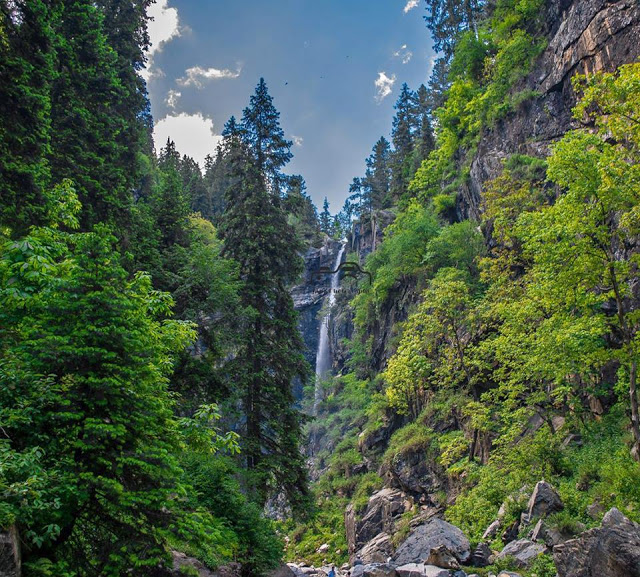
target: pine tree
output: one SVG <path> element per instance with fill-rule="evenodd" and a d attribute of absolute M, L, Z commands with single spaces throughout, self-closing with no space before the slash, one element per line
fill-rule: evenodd
<path fill-rule="evenodd" d="M 283 491 L 293 507 L 301 507 L 308 497 L 305 462 L 299 450 L 301 416 L 294 406 L 292 380 L 297 377 L 306 380 L 309 368 L 302 354 L 304 345 L 297 327 L 297 318 L 288 287 L 302 271 L 301 246 L 294 229 L 289 223 L 278 197 L 274 197 L 268 183 L 270 175 L 261 173 L 255 159 L 255 151 L 237 137 L 228 135 L 226 141 L 230 181 L 221 228 L 224 245 L 223 254 L 238 262 L 243 287 L 240 292 L 242 305 L 249 311 L 249 317 L 241 328 L 241 345 L 232 368 L 235 379 L 242 391 L 246 428 L 243 438 L 243 453 L 250 476 L 249 481 L 257 501 L 263 505 L 270 495 Z"/>
<path fill-rule="evenodd" d="M 425 19 L 434 41 L 434 51 L 443 53 L 448 62 L 452 57 L 456 42 L 460 33 L 469 30 L 477 31 L 477 24 L 485 4 L 485 0 L 427 0 L 428 14 Z"/>
<path fill-rule="evenodd" d="M 252 154 L 258 170 L 265 178 L 270 191 L 277 196 L 285 179 L 280 171 L 292 158 L 291 148 L 292 142 L 285 139 L 284 132 L 280 126 L 279 121 L 280 114 L 273 105 L 273 98 L 269 95 L 265 80 L 261 78 L 250 100 L 250 104 L 243 112 L 241 130 L 242 136 Z M 230 126 L 228 130 L 235 128 Z"/>
<path fill-rule="evenodd" d="M 368 207 L 370 212 L 376 210 L 390 206 L 391 201 L 390 194 L 391 168 L 390 164 L 391 151 L 389 142 L 382 136 L 376 143 L 369 158 L 366 161 L 367 168 L 365 176 L 362 183 L 362 192 L 364 203 Z"/>
<path fill-rule="evenodd" d="M 418 125 L 416 95 L 409 89 L 406 83 L 404 83 L 397 101 L 394 107 L 396 111 L 392 125 L 392 141 L 394 149 L 391 158 L 391 193 L 394 199 L 398 199 L 405 193 L 412 175 L 411 171 L 412 165 L 411 161 Z"/>
<path fill-rule="evenodd" d="M 328 235 L 332 234 L 332 225 L 331 215 L 329 211 L 329 203 L 327 197 L 324 198 L 322 214 L 321 212 L 320 216 L 320 227 L 323 232 Z"/>
<path fill-rule="evenodd" d="M 50 145 L 50 84 L 53 77 L 53 32 L 51 28 L 52 17 L 48 2 L 41 0 L 31 0 L 27 2 L 14 2 L 2 0 L 0 4 L 0 175 L 0 225 L 9 226 L 17 237 L 23 235 L 29 226 L 42 223 L 46 212 L 44 190 L 49 185 L 50 176 L 46 158 Z"/>
<path fill-rule="evenodd" d="M 418 169 L 424 159 L 426 159 L 435 147 L 435 139 L 430 119 L 431 113 L 429 92 L 425 86 L 421 85 L 416 93 L 416 100 L 417 130 L 413 154 L 413 174 Z"/>

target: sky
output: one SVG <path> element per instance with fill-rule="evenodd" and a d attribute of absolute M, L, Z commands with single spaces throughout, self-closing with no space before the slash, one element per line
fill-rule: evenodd
<path fill-rule="evenodd" d="M 293 141 L 293 159 L 284 169 L 289 174 L 300 174 L 306 179 L 307 189 L 315 204 L 321 208 L 324 197 L 328 197 L 332 214 L 340 211 L 353 177 L 364 174 L 365 160 L 379 136 L 390 137 L 393 108 L 403 81 L 412 89 L 428 81 L 434 58 L 430 37 L 424 21 L 425 3 L 418 0 L 156 0 L 149 13 L 154 19 L 149 26 L 152 43 L 145 72 L 155 125 L 155 146 L 163 146 L 169 136 L 179 151 L 203 163 L 206 154 L 213 154 L 224 124 L 233 115 L 240 118 L 260 78 L 264 77 L 287 138 Z"/>

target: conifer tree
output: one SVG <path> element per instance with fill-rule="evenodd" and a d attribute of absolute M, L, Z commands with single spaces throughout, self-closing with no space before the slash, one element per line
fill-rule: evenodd
<path fill-rule="evenodd" d="M 2 0 L 0 4 L 0 175 L 0 225 L 10 226 L 15 235 L 21 236 L 29 226 L 42 223 L 45 214 L 44 191 L 49 182 L 49 170 L 46 159 L 50 144 L 50 84 L 53 77 L 54 54 L 52 49 L 53 35 L 49 3 L 42 0 L 34 0 L 27 2 L 14 2 Z"/>
<path fill-rule="evenodd" d="M 394 149 L 391 158 L 391 193 L 394 199 L 400 198 L 406 191 L 411 175 L 411 161 L 418 125 L 416 96 L 408 87 L 406 83 L 404 83 L 397 101 L 394 107 L 396 111 L 392 125 L 392 141 Z"/>
<path fill-rule="evenodd" d="M 254 94 L 250 97 L 250 104 L 243 112 L 241 131 L 244 140 L 250 150 L 260 174 L 264 175 L 270 191 L 274 194 L 279 194 L 285 179 L 280 171 L 292 158 L 291 148 L 292 142 L 285 139 L 284 132 L 279 123 L 280 114 L 273 104 L 273 100 L 269 93 L 264 79 L 261 77 Z M 228 131 L 235 129 L 235 118 L 233 126 L 226 127 Z"/>
<path fill-rule="evenodd" d="M 390 161 L 391 151 L 389 142 L 382 136 L 376 143 L 369 158 L 366 161 L 367 168 L 361 193 L 364 197 L 364 201 L 370 211 L 388 207 L 391 201 L 390 197 L 391 171 Z"/>
<path fill-rule="evenodd" d="M 302 271 L 301 245 L 294 229 L 287 221 L 287 216 L 272 188 L 275 168 L 283 165 L 264 156 L 262 166 L 256 162 L 256 149 L 231 131 L 224 137 L 230 179 L 221 229 L 224 245 L 223 254 L 234 259 L 238 263 L 243 286 L 240 292 L 242 306 L 249 312 L 241 327 L 241 345 L 231 370 L 242 392 L 246 426 L 243 437 L 243 453 L 249 473 L 249 480 L 255 499 L 262 505 L 272 495 L 283 492 L 294 507 L 301 507 L 308 497 L 305 462 L 299 450 L 301 416 L 294 406 L 292 380 L 297 377 L 305 381 L 310 370 L 302 354 L 304 345 L 297 327 L 297 318 L 288 288 Z M 269 142 L 270 135 L 262 132 L 261 143 Z M 276 139 L 280 131 L 277 126 Z"/>
<path fill-rule="evenodd" d="M 329 203 L 327 197 L 324 198 L 322 214 L 321 212 L 320 216 L 320 227 L 323 232 L 328 235 L 331 235 L 331 225 L 332 223 L 331 219 L 331 215 L 329 211 Z"/>

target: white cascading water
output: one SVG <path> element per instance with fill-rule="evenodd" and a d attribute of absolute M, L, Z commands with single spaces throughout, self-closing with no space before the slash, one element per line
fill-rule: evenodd
<path fill-rule="evenodd" d="M 313 414 L 317 415 L 318 407 L 323 398 L 322 381 L 327 379 L 331 372 L 332 368 L 332 364 L 331 351 L 329 337 L 329 327 L 331 308 L 335 301 L 335 295 L 340 283 L 340 272 L 338 271 L 331 276 L 331 287 L 326 304 L 327 310 L 321 322 L 320 333 L 316 357 L 316 378 L 314 396 Z M 342 244 L 336 258 L 335 264 L 332 270 L 336 270 L 341 263 L 342 257 L 347 244 Z"/>

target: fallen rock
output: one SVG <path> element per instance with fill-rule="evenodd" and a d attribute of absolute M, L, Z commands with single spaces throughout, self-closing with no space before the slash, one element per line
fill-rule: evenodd
<path fill-rule="evenodd" d="M 617 508 L 612 508 L 605 515 L 600 527 L 586 531 L 577 538 L 569 540 L 555 547 L 553 551 L 553 555 L 559 577 L 640 577 L 640 525 L 630 521 Z"/>
<path fill-rule="evenodd" d="M 386 533 L 383 532 L 378 535 L 363 547 L 356 555 L 356 557 L 362 560 L 364 564 L 379 563 L 386 563 L 389 558 L 393 555 L 394 549 L 390 536 Z"/>
<path fill-rule="evenodd" d="M 396 570 L 393 566 L 385 563 L 371 563 L 363 566 L 363 577 L 397 577 Z"/>
<path fill-rule="evenodd" d="M 289 565 L 284 564 L 282 565 L 268 573 L 267 572 L 267 577 L 296 577 L 296 575 Z"/>
<path fill-rule="evenodd" d="M 501 519 L 497 519 L 491 523 L 487 528 L 483 534 L 482 537 L 483 540 L 490 540 L 494 538 L 497 534 L 501 527 Z"/>
<path fill-rule="evenodd" d="M 482 542 L 478 544 L 478 545 L 471 555 L 469 562 L 471 566 L 478 567 L 485 567 L 491 564 L 491 559 L 492 552 L 487 543 Z"/>
<path fill-rule="evenodd" d="M 509 556 L 513 557 L 519 567 L 528 567 L 536 558 L 540 554 L 546 550 L 545 546 L 525 539 L 519 539 L 521 540 L 514 541 L 505 546 L 503 550 L 497 555 L 497 559 L 503 559 Z"/>
<path fill-rule="evenodd" d="M 497 577 L 521 577 L 520 574 L 513 572 L 505 571 L 501 571 L 498 575 Z"/>
<path fill-rule="evenodd" d="M 430 555 L 432 549 L 444 545 L 460 563 L 466 563 L 471 555 L 469 540 L 460 529 L 441 519 L 433 518 L 413 530 L 408 537 L 399 547 L 393 561 L 398 565 L 404 565 L 410 563 L 420 563 Z"/>
<path fill-rule="evenodd" d="M 460 569 L 460 565 L 452 552 L 444 545 L 441 545 L 432 549 L 428 557 L 425 561 L 425 565 L 432 565 L 440 568 L 457 570 Z"/>
<path fill-rule="evenodd" d="M 232 564 L 228 567 L 220 567 L 216 573 L 210 570 L 197 559 L 188 556 L 184 553 L 176 551 L 172 551 L 173 569 L 177 574 L 182 574 L 184 568 L 190 568 L 193 572 L 194 569 L 199 577 L 218 577 L 218 573 L 222 570 L 225 575 L 233 576 L 234 575 L 240 575 L 240 566 L 237 564 Z"/>
<path fill-rule="evenodd" d="M 423 577 L 424 575 L 425 568 L 424 564 L 412 563 L 407 564 L 396 567 L 396 571 L 399 577 Z"/>
<path fill-rule="evenodd" d="M 0 576 L 7 577 L 20 577 L 21 573 L 21 559 L 20 542 L 17 530 L 15 526 L 11 526 L 8 530 L 0 532 Z"/>
<path fill-rule="evenodd" d="M 520 527 L 520 520 L 516 520 L 504 530 L 501 536 L 502 541 L 505 545 L 511 542 L 516 540 L 518 536 Z"/>
<path fill-rule="evenodd" d="M 531 520 L 536 517 L 542 517 L 554 512 L 560 511 L 564 509 L 564 505 L 556 490 L 548 483 L 544 481 L 540 481 L 536 485 L 527 505 L 527 511 L 528 519 Z"/>
<path fill-rule="evenodd" d="M 330 547 L 327 543 L 323 543 L 317 550 L 317 553 L 323 554 L 328 552 Z"/>

